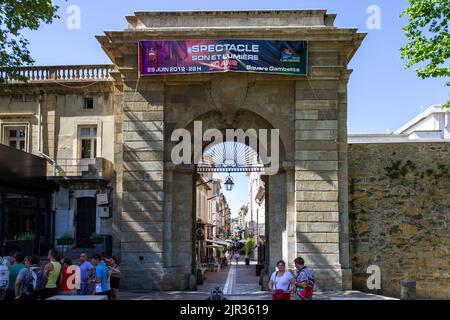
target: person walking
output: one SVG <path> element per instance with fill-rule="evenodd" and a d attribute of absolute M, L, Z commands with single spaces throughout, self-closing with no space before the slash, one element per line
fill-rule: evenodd
<path fill-rule="evenodd" d="M 58 290 L 59 280 L 61 269 L 61 265 L 59 261 L 59 256 L 57 250 L 51 249 L 48 254 L 48 258 L 50 261 L 44 268 L 44 273 L 46 277 L 47 281 L 45 289 L 43 292 L 42 299 L 44 300 L 49 298 L 58 294 Z"/>
<path fill-rule="evenodd" d="M 108 300 L 111 300 L 111 280 L 112 270 L 109 256 L 105 257 L 101 260 L 105 263 L 106 269 L 107 280 L 106 282 L 108 295 Z"/>
<path fill-rule="evenodd" d="M 306 266 L 303 257 L 297 257 L 294 261 L 297 271 L 296 280 L 295 278 L 296 295 L 299 300 L 312 300 L 315 283 L 313 272 Z"/>
<path fill-rule="evenodd" d="M 5 295 L 5 301 L 12 301 L 14 300 L 16 296 L 15 287 L 16 281 L 20 271 L 25 268 L 24 262 L 25 258 L 25 257 L 22 253 L 18 252 L 17 253 L 16 252 L 11 260 L 11 264 L 9 268 L 9 280 L 7 289 Z"/>
<path fill-rule="evenodd" d="M 41 291 L 45 288 L 46 280 L 43 272 L 39 264 L 39 258 L 33 254 L 32 256 L 26 257 L 24 261 L 25 268 L 20 271 L 17 277 L 15 284 L 15 296 L 16 300 L 37 300 L 40 296 Z"/>
<path fill-rule="evenodd" d="M 86 253 L 82 253 L 79 258 L 80 262 L 79 266 L 80 270 L 80 288 L 78 292 L 79 295 L 88 295 L 89 281 L 93 268 L 93 265 L 88 261 L 88 257 Z"/>
<path fill-rule="evenodd" d="M 97 295 L 105 295 L 109 297 L 108 287 L 107 284 L 107 270 L 106 266 L 104 262 L 99 254 L 95 254 L 92 258 L 92 263 L 95 267 L 94 283 L 94 294 Z"/>
<path fill-rule="evenodd" d="M 288 271 L 286 271 L 286 266 L 285 261 L 281 260 L 277 262 L 277 267 L 278 271 L 273 272 L 268 283 L 268 287 L 272 294 L 272 300 L 291 300 L 291 293 L 293 288 L 294 282 L 294 278 L 292 274 Z"/>
<path fill-rule="evenodd" d="M 75 295 L 77 294 L 77 290 L 75 287 L 75 280 L 74 274 L 77 272 L 75 268 L 78 268 L 78 266 L 73 266 L 72 259 L 66 257 L 66 258 L 63 259 L 63 264 L 61 272 L 59 287 L 59 294 L 62 295 Z"/>
<path fill-rule="evenodd" d="M 109 260 L 110 266 L 112 273 L 110 278 L 111 292 L 111 299 L 114 300 L 118 300 L 119 291 L 120 285 L 120 281 L 121 275 L 120 270 L 120 266 L 117 259 L 118 258 L 112 257 Z"/>

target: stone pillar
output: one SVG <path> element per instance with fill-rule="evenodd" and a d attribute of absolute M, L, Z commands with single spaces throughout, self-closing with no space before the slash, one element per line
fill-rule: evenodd
<path fill-rule="evenodd" d="M 115 176 L 113 189 L 114 195 L 113 206 L 112 229 L 112 246 L 113 254 L 121 260 L 121 225 L 123 213 L 123 180 L 124 176 L 123 167 L 123 159 L 124 155 L 123 150 L 123 137 L 124 125 L 128 129 L 129 124 L 123 124 L 123 93 L 117 90 L 113 95 L 114 99 L 113 103 L 114 105 L 114 143 L 115 141 L 114 150 L 114 156 Z M 128 180 L 128 184 L 133 181 L 132 176 L 127 173 Z"/>
<path fill-rule="evenodd" d="M 52 158 L 55 158 L 56 154 L 55 152 L 56 138 L 57 134 L 55 134 L 56 126 L 55 116 L 56 112 L 56 95 L 47 95 L 45 101 L 42 105 L 43 105 L 42 112 L 42 133 L 43 131 L 42 137 L 43 141 L 42 142 L 43 149 L 42 151 Z"/>
<path fill-rule="evenodd" d="M 341 129 L 338 124 L 337 82 L 333 80 L 316 81 L 306 80 L 296 82 L 296 118 L 295 175 L 296 183 L 295 190 L 297 221 L 297 255 L 302 256 L 315 273 L 318 290 L 342 290 L 342 276 L 340 260 L 339 233 L 340 229 L 339 218 L 339 185 L 338 180 L 340 167 L 339 162 L 339 152 L 338 133 Z"/>
<path fill-rule="evenodd" d="M 164 254 L 164 267 L 167 268 L 172 266 L 172 251 L 173 253 L 172 238 L 173 235 L 172 230 L 173 226 L 172 222 L 173 208 L 173 185 L 174 167 L 176 166 L 171 163 L 165 163 L 165 167 L 164 180 L 165 189 L 164 220 L 164 244 L 163 248 Z"/>
<path fill-rule="evenodd" d="M 180 290 L 189 288 L 189 278 L 192 273 L 192 262 L 194 255 L 193 248 L 195 248 L 193 229 L 193 222 L 195 219 L 195 212 L 193 212 L 193 198 L 195 194 L 193 187 L 193 170 L 192 166 L 180 166 L 172 171 L 172 180 L 164 182 L 172 185 L 172 188 L 166 188 L 167 196 L 164 215 L 165 226 L 164 231 L 164 255 L 165 257 L 163 285 L 163 290 Z M 170 179 L 170 172 L 166 172 L 166 178 Z M 171 193 L 176 190 L 176 194 Z"/>
<path fill-rule="evenodd" d="M 296 257 L 297 253 L 296 232 L 296 222 L 297 218 L 295 200 L 295 168 L 294 164 L 288 163 L 284 163 L 283 166 L 286 172 L 286 186 L 287 190 L 286 197 L 286 219 L 287 241 L 287 252 L 286 259 L 287 267 L 292 270 L 295 268 L 294 261 Z"/>
<path fill-rule="evenodd" d="M 121 253 L 124 288 L 143 289 L 162 289 L 163 265 L 163 208 L 164 202 L 163 181 L 164 115 L 163 111 L 164 93 L 164 86 L 160 83 L 142 81 L 136 91 L 136 82 L 127 83 L 124 90 L 123 117 L 123 203 L 121 223 Z"/>
<path fill-rule="evenodd" d="M 287 231 L 286 208 L 286 173 L 280 170 L 280 171 L 277 175 L 269 176 L 267 180 L 269 185 L 269 200 L 265 202 L 268 204 L 268 222 L 266 226 L 270 225 L 270 229 L 267 235 L 267 239 L 266 244 L 269 248 L 269 255 L 265 257 L 269 261 L 268 269 L 269 275 L 275 270 L 276 262 L 282 259 L 284 260 L 288 260 L 287 245 L 288 236 Z"/>
<path fill-rule="evenodd" d="M 411 279 L 404 279 L 400 281 L 401 287 L 401 292 L 400 296 L 401 300 L 415 300 L 416 298 L 416 281 L 415 281 Z"/>
<path fill-rule="evenodd" d="M 352 290 L 352 271 L 350 262 L 349 243 L 349 220 L 348 179 L 348 140 L 347 117 L 347 89 L 348 81 L 351 71 L 345 69 L 342 73 L 341 78 L 338 84 L 338 137 L 337 141 L 339 146 L 338 156 L 339 160 L 339 172 L 338 176 L 339 192 L 339 212 L 340 232 L 339 236 L 340 254 L 340 260 L 342 271 L 342 280 L 343 290 Z"/>

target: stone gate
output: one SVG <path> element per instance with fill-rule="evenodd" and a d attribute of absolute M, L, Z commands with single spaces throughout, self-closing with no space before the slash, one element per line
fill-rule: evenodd
<path fill-rule="evenodd" d="M 352 279 L 349 261 L 347 149 L 347 84 L 351 71 L 346 67 L 366 35 L 353 30 L 333 27 L 335 16 L 323 10 L 300 11 L 166 12 L 140 12 L 128 17 L 128 29 L 116 32 L 109 32 L 97 37 L 103 48 L 117 68 L 113 75 L 117 89 L 115 100 L 115 160 L 116 170 L 113 249 L 115 254 L 121 257 L 124 287 L 136 289 L 159 289 L 168 290 L 189 288 L 189 276 L 195 273 L 193 224 L 195 220 L 194 170 L 192 166 L 174 166 L 169 156 L 173 143 L 170 139 L 173 130 L 179 128 L 192 129 L 193 121 L 202 120 L 205 128 L 280 129 L 282 146 L 280 150 L 281 168 L 277 175 L 268 177 L 266 224 L 268 246 L 266 270 L 274 270 L 276 261 L 283 258 L 293 267 L 293 259 L 300 254 L 315 271 L 319 290 L 338 290 L 351 288 Z M 309 44 L 308 77 L 239 73 L 159 76 L 138 78 L 138 41 L 160 39 L 223 39 L 307 40 Z"/>

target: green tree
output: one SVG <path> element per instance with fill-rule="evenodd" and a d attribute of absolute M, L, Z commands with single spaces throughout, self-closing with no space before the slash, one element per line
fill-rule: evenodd
<path fill-rule="evenodd" d="M 11 71 L 20 66 L 33 64 L 34 62 L 28 49 L 29 41 L 22 36 L 23 29 L 37 30 L 42 23 L 49 24 L 55 19 L 59 18 L 56 13 L 59 7 L 52 4 L 52 0 L 0 0 L 0 69 L 8 71 L 8 78 L 12 80 L 26 81 L 26 78 Z M 0 88 L 5 86 L 6 80 L 0 73 Z"/>
<path fill-rule="evenodd" d="M 406 67 L 409 68 L 415 65 L 419 65 L 416 70 L 417 75 L 423 79 L 428 78 L 450 77 L 450 69 L 449 65 L 450 51 L 450 37 L 449 32 L 450 10 L 450 0 L 408 0 L 410 4 L 401 15 L 401 17 L 408 17 L 408 25 L 402 30 L 404 30 L 409 42 L 401 48 L 401 57 L 407 61 Z M 445 108 L 450 108 L 450 100 L 444 103 Z M 450 87 L 450 81 L 446 81 L 445 85 Z"/>
<path fill-rule="evenodd" d="M 246 242 L 244 246 L 245 254 L 246 257 L 248 257 L 248 256 L 252 250 L 254 246 L 255 242 L 254 238 L 250 237 L 248 237 Z"/>

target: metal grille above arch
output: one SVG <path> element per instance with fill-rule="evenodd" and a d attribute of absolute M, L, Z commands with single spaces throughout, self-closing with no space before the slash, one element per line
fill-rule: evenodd
<path fill-rule="evenodd" d="M 236 141 L 227 141 L 222 143 L 211 145 L 206 148 L 199 163 L 196 167 L 196 172 L 264 172 L 264 165 L 260 159 L 257 152 L 247 145 Z"/>

